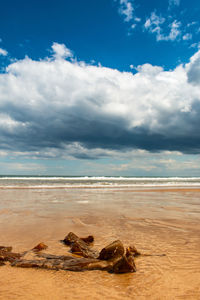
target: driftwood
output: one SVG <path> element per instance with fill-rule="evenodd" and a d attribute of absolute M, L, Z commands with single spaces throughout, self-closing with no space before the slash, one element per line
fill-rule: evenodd
<path fill-rule="evenodd" d="M 39 268 L 55 270 L 86 271 L 84 270 L 105 270 L 109 272 L 119 273 L 136 272 L 136 268 L 134 260 L 134 257 L 140 254 L 134 246 L 125 249 L 121 241 L 117 240 L 102 249 L 99 253 L 89 247 L 94 240 L 93 236 L 89 236 L 85 238 L 80 238 L 71 232 L 64 238 L 62 242 L 70 247 L 72 253 L 82 257 L 76 257 L 68 255 L 63 255 L 59 256 L 40 252 L 48 247 L 43 243 L 39 244 L 31 250 L 23 252 L 22 254 L 12 252 L 12 247 L 0 247 L 0 265 L 3 265 L 5 261 L 11 262 L 11 266 L 27 268 Z M 29 260 L 24 258 L 25 255 L 30 252 L 34 255 L 34 259 Z"/>

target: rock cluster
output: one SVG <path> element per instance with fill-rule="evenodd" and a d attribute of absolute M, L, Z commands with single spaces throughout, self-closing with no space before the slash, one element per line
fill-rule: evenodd
<path fill-rule="evenodd" d="M 39 268 L 57 270 L 81 271 L 90 270 L 105 270 L 109 272 L 118 273 L 136 272 L 136 268 L 134 260 L 134 257 L 140 255 L 140 254 L 134 246 L 125 249 L 121 241 L 117 240 L 108 245 L 99 252 L 92 249 L 91 247 L 94 241 L 94 237 L 90 235 L 89 237 L 81 238 L 71 232 L 61 241 L 66 245 L 70 247 L 70 251 L 73 255 L 64 255 L 60 256 L 44 253 L 42 251 L 48 248 L 44 243 L 40 243 L 31 250 L 20 253 L 16 253 L 12 252 L 12 247 L 8 247 L 0 246 L 0 266 L 5 264 L 5 262 L 9 262 L 13 267 L 35 268 Z M 30 252 L 34 255 L 34 259 L 25 259 L 25 255 Z"/>

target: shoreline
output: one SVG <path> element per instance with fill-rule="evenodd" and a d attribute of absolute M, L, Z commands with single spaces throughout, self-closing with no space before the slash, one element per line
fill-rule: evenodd
<path fill-rule="evenodd" d="M 86 186 L 88 185 L 82 186 L 46 186 L 42 185 L 38 186 L 29 186 L 23 185 L 25 186 L 0 186 L 0 190 L 7 190 L 5 189 L 12 190 L 17 190 L 21 189 L 24 190 L 28 189 L 33 190 L 37 189 L 48 190 L 60 190 L 58 189 L 65 190 L 69 190 L 73 189 L 78 190 L 88 190 L 86 189 L 93 190 L 103 190 L 103 189 L 112 191 L 122 191 L 127 192 L 125 191 L 132 192 L 157 192 L 176 191 L 174 192 L 183 191 L 189 191 L 200 192 L 200 186 L 192 186 L 190 185 L 186 186 L 182 185 L 178 186 L 163 186 L 159 185 L 155 186 L 148 187 L 150 186 L 139 186 L 135 187 L 125 186 Z"/>

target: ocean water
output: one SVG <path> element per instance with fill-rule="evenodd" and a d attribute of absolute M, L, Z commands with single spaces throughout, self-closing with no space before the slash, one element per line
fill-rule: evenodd
<path fill-rule="evenodd" d="M 4 176 L 0 175 L 0 188 L 14 188 L 18 187 L 33 188 L 93 188 L 132 188 L 165 187 L 200 187 L 200 177 L 108 177 L 100 176 L 102 177 L 85 176 L 79 177 L 57 176 Z"/>

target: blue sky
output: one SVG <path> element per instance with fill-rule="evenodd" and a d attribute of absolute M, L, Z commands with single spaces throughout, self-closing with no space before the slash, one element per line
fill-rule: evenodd
<path fill-rule="evenodd" d="M 174 0 L 156 1 L 128 0 L 18 1 L 9 0 L 1 4 L 0 33 L 0 174 L 109 175 L 150 176 L 181 175 L 200 176 L 200 137 L 199 133 L 200 93 L 200 5 L 198 1 Z"/>
<path fill-rule="evenodd" d="M 198 32 L 200 26 L 199 22 L 200 6 L 198 1 L 193 0 L 190 2 L 182 0 L 170 1 L 125 1 L 120 4 L 120 1 L 108 0 L 64 1 L 18 1 L 8 0 L 1 4 L 1 14 L 0 23 L 2 44 L 13 58 L 24 58 L 25 55 L 29 55 L 33 59 L 38 59 L 48 55 L 47 49 L 51 48 L 52 42 L 64 43 L 68 47 L 73 50 L 78 59 L 89 62 L 93 60 L 100 63 L 105 66 L 130 71 L 129 66 L 143 64 L 147 62 L 155 65 L 164 66 L 166 69 L 174 67 L 180 62 L 186 62 L 190 56 L 194 53 L 194 48 L 190 48 L 191 45 L 199 42 L 200 32 Z M 157 17 L 156 23 L 164 19 L 166 20 L 159 25 L 163 33 L 163 41 L 156 42 L 157 33 L 152 33 L 156 26 L 152 24 L 152 29 L 144 26 L 146 21 L 151 18 L 153 12 Z M 170 30 L 169 26 L 174 22 L 181 23 L 177 30 L 179 33 L 176 38 L 166 41 L 164 40 L 169 34 Z M 126 5 L 130 3 L 133 11 L 126 11 Z M 185 41 L 183 37 L 187 34 L 192 34 L 192 39 L 189 35 Z"/>

